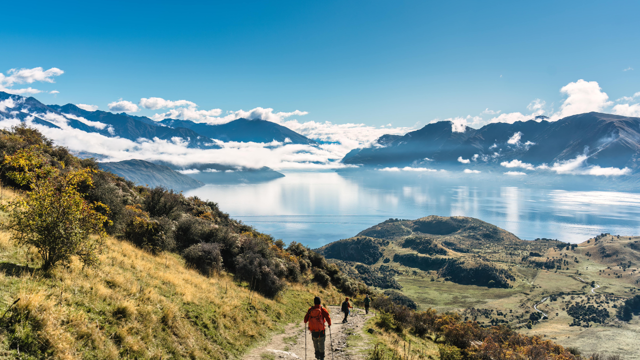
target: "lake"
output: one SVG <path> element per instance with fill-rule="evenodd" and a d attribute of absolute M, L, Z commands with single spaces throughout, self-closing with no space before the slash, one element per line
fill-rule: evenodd
<path fill-rule="evenodd" d="M 430 215 L 452 216 L 456 215 L 474 217 L 508 230 L 522 239 L 551 238 L 577 243 L 604 232 L 623 235 L 640 235 L 640 193 L 607 190 L 606 181 L 593 181 L 585 177 L 568 177 L 551 179 L 482 174 L 466 174 L 449 172 L 425 173 L 365 171 L 346 172 L 292 172 L 281 178 L 266 183 L 229 185 L 208 185 L 186 192 L 187 196 L 196 196 L 218 203 L 221 209 L 232 217 L 286 242 L 296 241 L 315 248 L 330 242 L 350 237 L 371 226 L 390 218 L 415 219 Z"/>

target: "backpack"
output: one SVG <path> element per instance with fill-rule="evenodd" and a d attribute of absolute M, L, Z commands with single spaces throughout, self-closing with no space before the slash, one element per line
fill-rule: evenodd
<path fill-rule="evenodd" d="M 309 316 L 309 330 L 313 332 L 325 331 L 324 318 L 322 312 L 322 306 L 318 307 L 314 307 L 310 308 L 308 312 Z"/>

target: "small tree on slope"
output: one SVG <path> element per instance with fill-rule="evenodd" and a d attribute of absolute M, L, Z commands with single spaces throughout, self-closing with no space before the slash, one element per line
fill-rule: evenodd
<path fill-rule="evenodd" d="M 43 270 L 47 271 L 59 264 L 69 262 L 72 256 L 78 256 L 85 265 L 91 265 L 97 261 L 97 255 L 105 236 L 104 224 L 109 221 L 107 217 L 96 211 L 96 207 L 106 207 L 99 203 L 89 204 L 77 189 L 81 186 L 92 186 L 91 169 L 65 171 L 64 167 L 60 169 L 53 167 L 38 147 L 31 147 L 17 151 L 14 155 L 5 157 L 5 165 L 9 170 L 7 175 L 21 186 L 28 186 L 31 190 L 23 197 L 4 206 L 9 215 L 5 226 L 12 234 L 15 241 L 21 245 L 35 247 L 43 260 Z"/>

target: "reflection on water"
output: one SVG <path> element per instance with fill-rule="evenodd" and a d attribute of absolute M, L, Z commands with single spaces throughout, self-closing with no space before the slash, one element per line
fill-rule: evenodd
<path fill-rule="evenodd" d="M 332 241 L 353 236 L 366 228 L 390 218 L 413 219 L 434 214 L 445 216 L 457 215 L 474 217 L 501 227 L 524 239 L 544 237 L 577 243 L 603 232 L 628 235 L 640 234 L 640 194 L 608 191 L 578 191 L 562 190 L 517 183 L 510 179 L 499 179 L 447 174 L 390 174 L 375 172 L 360 172 L 343 175 L 330 172 L 322 173 L 288 173 L 285 177 L 267 183 L 239 185 L 209 185 L 187 192 L 188 197 L 194 195 L 216 202 L 233 217 L 287 242 L 298 241 L 315 248 Z"/>

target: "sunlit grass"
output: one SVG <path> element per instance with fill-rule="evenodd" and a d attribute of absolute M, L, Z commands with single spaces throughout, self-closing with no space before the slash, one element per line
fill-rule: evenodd
<path fill-rule="evenodd" d="M 333 289 L 324 290 L 314 285 L 293 284 L 276 299 L 269 299 L 248 290 L 246 284 L 238 284 L 230 275 L 222 274 L 212 277 L 205 277 L 185 266 L 180 256 L 173 254 L 152 255 L 125 242 L 109 238 L 100 259 L 100 265 L 85 269 L 79 261 L 73 261 L 68 268 L 59 268 L 50 276 L 45 276 L 37 270 L 39 264 L 34 254 L 27 250 L 14 247 L 7 233 L 0 232 L 0 316 L 19 298 L 1 325 L 0 336 L 0 349 L 17 354 L 17 346 L 21 346 L 21 353 L 42 351 L 43 355 L 61 359 L 93 358 L 98 359 L 133 358 L 207 358 L 220 359 L 240 355 L 250 347 L 287 323 L 301 319 L 316 294 L 322 296 L 326 303 L 338 303 L 342 296 Z"/>

